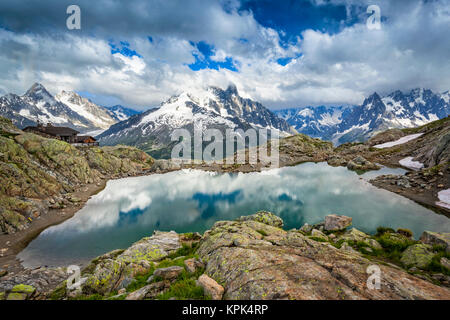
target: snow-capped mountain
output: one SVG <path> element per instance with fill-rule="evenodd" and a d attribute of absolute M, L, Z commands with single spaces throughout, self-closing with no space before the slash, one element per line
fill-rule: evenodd
<path fill-rule="evenodd" d="M 118 121 L 122 121 L 126 120 L 130 117 L 140 113 L 140 112 L 133 109 L 127 108 L 123 106 L 119 105 L 109 107 L 105 107 L 109 112 L 112 117 Z"/>
<path fill-rule="evenodd" d="M 323 137 L 333 133 L 335 129 L 342 121 L 343 117 L 348 110 L 348 107 L 344 106 L 316 106 L 318 107 L 294 108 L 286 109 L 275 111 L 275 112 L 280 118 L 284 119 L 299 132 L 314 137 Z"/>
<path fill-rule="evenodd" d="M 42 84 L 36 83 L 23 95 L 8 94 L 0 98 L 0 115 L 12 120 L 14 124 L 20 128 L 36 125 L 38 121 L 44 123 L 51 123 L 57 126 L 67 126 L 84 133 L 100 132 L 106 130 L 113 124 L 124 119 L 131 110 L 124 107 L 109 109 L 95 104 L 74 92 L 63 91 L 55 96 L 51 95 Z"/>
<path fill-rule="evenodd" d="M 363 141 L 380 132 L 392 128 L 404 128 L 421 126 L 429 122 L 447 117 L 450 113 L 449 92 L 447 91 L 441 94 L 437 94 L 427 89 L 415 89 L 406 94 L 398 90 L 383 97 L 375 93 L 365 99 L 362 105 L 347 108 L 339 107 L 311 107 L 300 109 L 290 109 L 277 111 L 278 115 L 283 118 L 299 132 L 331 141 L 338 145 L 346 142 Z"/>
<path fill-rule="evenodd" d="M 277 129 L 283 135 L 288 135 L 292 130 L 288 124 L 258 102 L 240 97 L 235 86 L 231 85 L 225 90 L 215 87 L 209 87 L 208 89 L 196 92 L 186 92 L 170 98 L 159 107 L 131 117 L 127 120 L 117 123 L 105 132 L 98 136 L 100 143 L 105 145 L 126 144 L 136 146 L 148 152 L 155 157 L 170 157 L 170 146 L 175 143 L 171 141 L 171 134 L 174 129 L 184 128 L 193 133 L 194 126 L 202 126 L 202 130 L 207 129 L 219 129 L 222 133 L 228 128 L 246 130 L 250 128 L 264 128 Z"/>
<path fill-rule="evenodd" d="M 94 127 L 102 129 L 107 129 L 113 124 L 117 122 L 117 120 L 111 116 L 107 109 L 99 106 L 93 103 L 89 100 L 80 96 L 74 92 L 69 92 L 63 91 L 56 95 L 55 99 L 69 107 L 69 108 L 89 121 Z"/>
<path fill-rule="evenodd" d="M 24 95 L 20 96 L 10 93 L 0 98 L 0 115 L 4 116 L 11 119 L 13 123 L 22 128 L 27 125 L 35 125 L 37 121 L 45 123 L 50 122 L 59 126 L 68 126 L 78 130 L 85 129 L 90 129 L 95 127 L 92 123 L 66 105 L 53 97 L 41 84 L 35 83 Z"/>

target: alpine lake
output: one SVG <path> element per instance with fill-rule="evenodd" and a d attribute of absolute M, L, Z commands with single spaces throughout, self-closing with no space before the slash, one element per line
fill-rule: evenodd
<path fill-rule="evenodd" d="M 450 220 L 406 198 L 370 185 L 367 181 L 378 175 L 387 174 L 404 174 L 406 170 L 385 168 L 359 175 L 342 167 L 332 167 L 324 163 L 304 163 L 296 166 L 273 169 L 257 173 L 219 173 L 196 170 L 183 170 L 160 174 L 109 181 L 105 189 L 92 197 L 75 216 L 61 224 L 46 229 L 18 255 L 25 267 L 50 266 L 84 265 L 93 258 L 115 249 L 129 247 L 132 243 L 152 234 L 154 230 L 184 232 L 203 232 L 211 227 L 216 221 L 231 220 L 243 215 L 249 215 L 261 210 L 271 211 L 284 219 L 284 229 L 300 228 L 304 223 L 314 224 L 322 221 L 327 214 L 347 215 L 353 218 L 353 226 L 364 232 L 373 234 L 378 226 L 410 229 L 417 240 L 423 231 L 450 232 Z"/>

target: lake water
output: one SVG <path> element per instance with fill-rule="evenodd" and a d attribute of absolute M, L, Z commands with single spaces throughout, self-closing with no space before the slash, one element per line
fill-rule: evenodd
<path fill-rule="evenodd" d="M 44 265 L 55 266 L 84 263 L 97 256 L 117 248 L 125 248 L 145 236 L 151 235 L 154 230 L 185 232 L 208 230 L 217 220 L 229 220 L 261 210 L 268 210 L 282 217 L 285 223 L 285 229 L 299 228 L 305 223 L 313 224 L 322 221 L 326 215 L 334 213 L 352 216 L 354 227 L 373 234 L 378 226 L 402 227 L 411 229 L 417 239 L 424 230 L 450 232 L 450 219 L 435 213 L 407 199 L 387 191 L 373 187 L 366 181 L 376 175 L 389 173 L 404 174 L 405 170 L 384 168 L 379 171 L 359 175 L 342 167 L 331 167 L 324 163 L 306 163 L 293 167 L 288 167 L 257 173 L 222 174 L 193 170 L 189 170 L 109 181 L 105 189 L 90 199 L 85 206 L 72 218 L 59 225 L 46 229 L 20 253 L 19 257 L 27 267 Z"/>

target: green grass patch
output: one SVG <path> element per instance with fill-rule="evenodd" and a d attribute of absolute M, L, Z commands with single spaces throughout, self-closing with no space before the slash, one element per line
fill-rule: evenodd
<path fill-rule="evenodd" d="M 441 258 L 445 258 L 450 260 L 450 253 L 446 252 L 444 247 L 442 246 L 434 246 L 433 249 L 436 248 L 437 254 L 434 256 L 429 264 L 424 270 L 429 271 L 435 273 L 441 273 L 445 275 L 450 276 L 450 269 L 447 268 L 440 263 Z"/>
<path fill-rule="evenodd" d="M 380 236 L 375 238 L 387 252 L 393 251 L 391 252 L 397 251 L 401 252 L 403 251 L 409 246 L 417 243 L 417 241 L 411 240 L 410 240 L 406 238 L 400 240 L 394 238 L 392 233 L 385 233 Z M 397 236 L 401 237 L 400 235 Z"/>
<path fill-rule="evenodd" d="M 153 263 L 151 265 L 151 269 L 146 273 L 144 274 L 136 275 L 133 281 L 129 284 L 127 288 L 126 287 L 127 292 L 132 292 L 141 288 L 146 285 L 147 285 L 147 281 L 150 276 L 154 273 L 155 267 Z"/>
<path fill-rule="evenodd" d="M 328 242 L 328 241 L 324 239 L 319 237 L 311 236 L 312 237 L 308 237 L 311 239 L 318 242 Z"/>
<path fill-rule="evenodd" d="M 169 255 L 166 260 L 169 259 L 174 259 L 178 257 L 184 256 L 188 257 L 186 256 L 194 257 L 198 244 L 199 243 L 192 243 L 191 245 L 187 244 L 183 244 L 182 247 L 175 252 Z"/>
<path fill-rule="evenodd" d="M 178 281 L 172 285 L 169 290 L 162 294 L 156 297 L 156 299 L 163 300 L 168 300 L 171 298 L 175 298 L 181 300 L 206 300 L 209 298 L 204 295 L 203 288 L 197 286 L 194 279 L 185 279 Z"/>
<path fill-rule="evenodd" d="M 200 275 L 204 273 L 204 269 L 201 268 L 193 274 L 189 274 L 188 272 L 184 271 L 180 274 L 176 281 L 172 284 L 169 290 L 163 293 L 156 297 L 156 299 L 163 300 L 167 300 L 171 298 L 175 298 L 181 300 L 208 300 L 210 297 L 205 296 L 202 288 L 196 285 L 196 280 Z"/>

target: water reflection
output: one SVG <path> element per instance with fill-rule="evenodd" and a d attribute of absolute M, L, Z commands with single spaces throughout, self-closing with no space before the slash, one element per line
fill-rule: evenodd
<path fill-rule="evenodd" d="M 282 217 L 286 228 L 298 228 L 306 222 L 311 224 L 322 220 L 327 214 L 336 213 L 352 216 L 355 227 L 367 232 L 374 232 L 377 226 L 404 227 L 411 229 L 417 238 L 424 229 L 439 231 L 450 231 L 449 219 L 424 208 L 407 199 L 386 191 L 374 188 L 366 180 L 374 177 L 374 173 L 359 176 L 345 168 L 333 168 L 324 163 L 307 163 L 294 167 L 276 169 L 260 173 L 240 174 L 221 174 L 191 170 L 187 170 L 165 174 L 110 181 L 102 192 L 94 196 L 72 219 L 46 230 L 18 255 L 26 266 L 79 264 L 113 249 L 126 247 L 135 241 L 152 233 L 154 229 L 181 232 L 197 231 L 201 232 L 211 227 L 215 221 L 232 219 L 261 210 L 269 210 Z M 405 170 L 384 168 L 377 174 L 402 173 Z"/>

